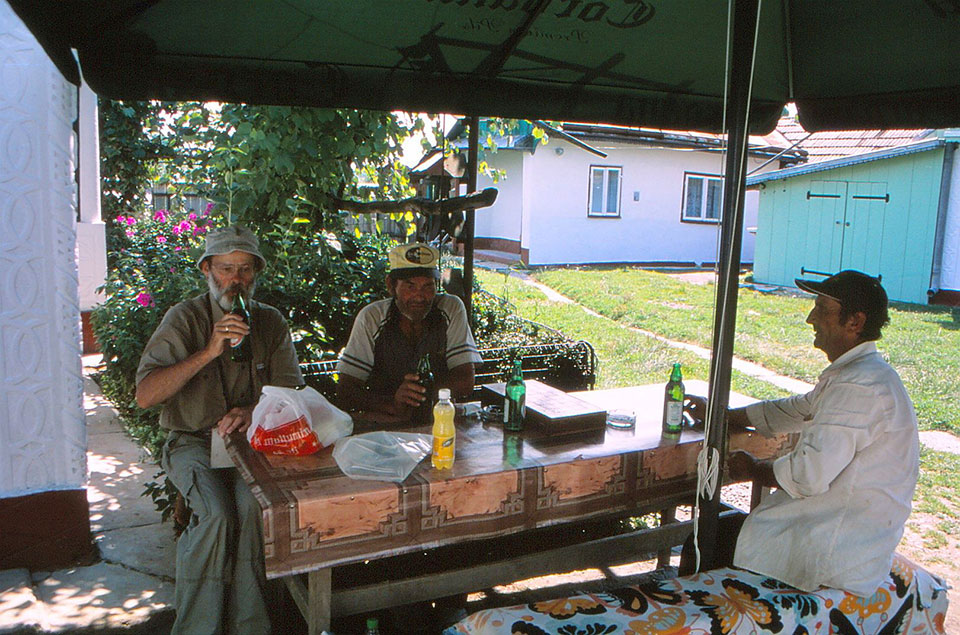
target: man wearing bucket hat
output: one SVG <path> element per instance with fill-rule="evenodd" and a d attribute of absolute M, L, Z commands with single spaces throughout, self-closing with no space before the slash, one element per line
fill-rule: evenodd
<path fill-rule="evenodd" d="M 878 279 L 857 271 L 844 270 L 821 281 L 795 280 L 798 287 L 817 296 L 806 321 L 814 329 L 814 346 L 824 352 L 830 362 L 811 392 L 778 400 L 762 402 L 727 412 L 731 430 L 751 428 L 766 436 L 799 431 L 799 440 L 791 452 L 773 461 L 759 461 L 746 452 L 733 452 L 726 461 L 732 478 L 778 488 L 747 516 L 737 539 L 733 565 L 772 577 L 807 592 L 822 586 L 839 588 L 861 596 L 872 595 L 889 574 L 894 551 L 902 535 L 918 476 L 918 428 L 912 403 L 896 371 L 880 356 L 875 343 L 888 321 L 887 296 Z"/>
<path fill-rule="evenodd" d="M 235 469 L 212 469 L 210 460 L 211 434 L 223 436 L 249 427 L 253 410 L 263 385 L 295 387 L 303 383 L 287 323 L 277 309 L 252 300 L 258 274 L 266 265 L 256 236 L 246 227 L 232 226 L 209 232 L 198 266 L 207 279 L 209 291 L 171 307 L 146 345 L 137 372 L 137 404 L 144 409 L 161 404 L 160 425 L 169 432 L 160 462 L 193 513 L 177 544 L 175 603 L 177 612 L 173 633 L 270 633 L 270 625 L 263 593 L 265 584 L 260 507 Z M 253 354 L 250 362 L 231 361 L 230 346 L 249 336 Z M 250 315 L 250 325 L 229 311 L 235 295 L 243 295 Z"/>
<path fill-rule="evenodd" d="M 449 387 L 454 397 L 467 397 L 473 390 L 474 364 L 481 362 L 468 322 L 464 304 L 458 297 L 436 292 L 439 276 L 439 250 L 425 243 L 413 243 L 395 247 L 389 253 L 389 272 L 385 281 L 390 298 L 374 302 L 361 309 L 355 321 L 350 337 L 338 363 L 338 399 L 344 408 L 380 412 L 405 418 L 428 397 L 417 379 L 417 361 L 425 354 L 429 354 L 438 387 Z"/>

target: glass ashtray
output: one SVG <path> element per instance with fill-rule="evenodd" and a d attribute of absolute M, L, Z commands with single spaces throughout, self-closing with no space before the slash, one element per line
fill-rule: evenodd
<path fill-rule="evenodd" d="M 612 428 L 625 429 L 631 429 L 635 427 L 636 421 L 635 411 L 629 410 L 614 409 L 607 412 L 606 424 Z"/>
<path fill-rule="evenodd" d="M 480 419 L 486 423 L 503 423 L 503 407 L 500 405 L 488 405 L 480 409 Z"/>

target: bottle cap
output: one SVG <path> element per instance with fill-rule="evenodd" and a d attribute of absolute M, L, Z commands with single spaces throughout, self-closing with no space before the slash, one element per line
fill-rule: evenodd
<path fill-rule="evenodd" d="M 440 388 L 438 391 L 438 398 L 441 400 L 449 400 L 451 395 L 449 388 Z"/>

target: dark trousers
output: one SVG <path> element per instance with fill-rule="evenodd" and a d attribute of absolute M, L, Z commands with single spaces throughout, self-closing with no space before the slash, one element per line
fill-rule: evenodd
<path fill-rule="evenodd" d="M 737 540 L 743 523 L 747 516 L 746 514 L 739 514 L 721 517 L 718 528 L 717 541 L 715 548 L 716 559 L 715 568 L 732 567 Z M 696 556 L 692 533 L 685 542 L 682 548 L 679 572 L 680 576 L 690 575 L 696 572 Z M 701 540 L 700 546 L 701 554 L 701 563 L 704 546 Z"/>

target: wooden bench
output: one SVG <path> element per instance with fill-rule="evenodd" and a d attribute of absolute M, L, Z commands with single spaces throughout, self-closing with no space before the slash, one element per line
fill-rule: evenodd
<path fill-rule="evenodd" d="M 726 568 L 670 579 L 653 579 L 638 585 L 597 593 L 587 593 L 511 607 L 486 609 L 472 614 L 444 631 L 445 635 L 521 633 L 674 633 L 880 633 L 943 634 L 948 602 L 947 583 L 896 553 L 889 577 L 871 597 L 863 598 L 835 589 L 822 588 L 814 592 L 805 593 L 765 576 L 741 570 Z"/>
<path fill-rule="evenodd" d="M 593 390 L 596 379 L 596 357 L 593 347 L 587 342 L 582 340 L 568 343 L 541 344 L 510 347 L 485 348 L 478 350 L 483 361 L 475 367 L 475 387 L 472 399 L 479 400 L 480 386 L 485 383 L 505 381 L 512 367 L 512 361 L 519 356 L 526 378 L 539 380 L 554 387 L 567 391 Z M 302 363 L 300 369 L 306 383 L 332 400 L 336 392 L 337 359 Z"/>

